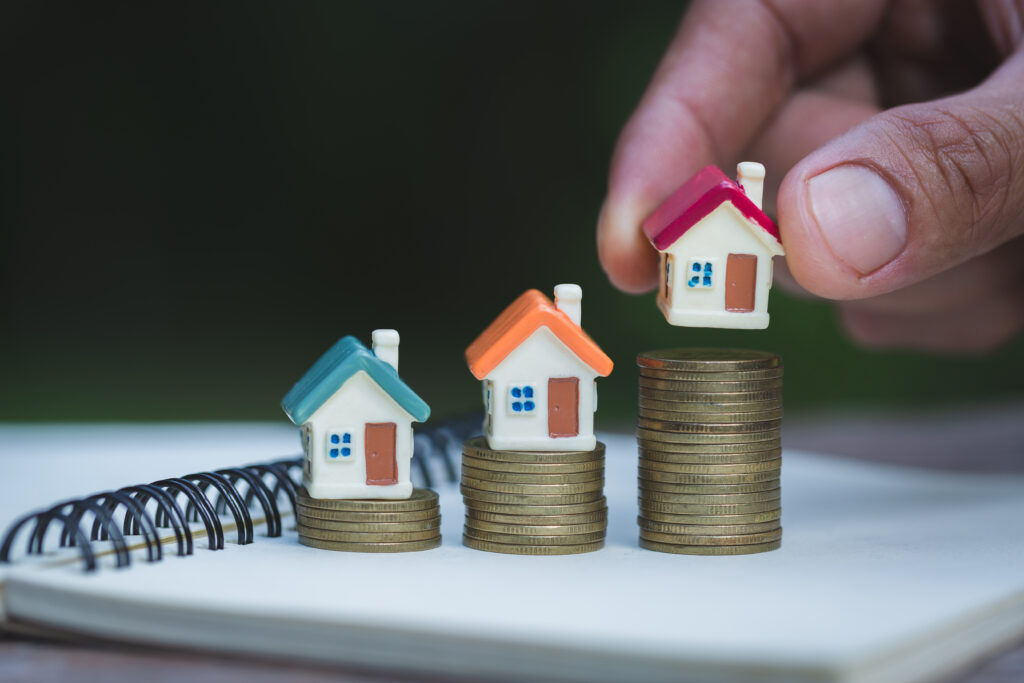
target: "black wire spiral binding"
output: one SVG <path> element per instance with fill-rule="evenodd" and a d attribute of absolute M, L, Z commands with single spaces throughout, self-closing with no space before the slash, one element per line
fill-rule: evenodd
<path fill-rule="evenodd" d="M 205 530 L 210 550 L 224 549 L 225 533 L 220 517 L 231 515 L 237 530 L 237 544 L 244 545 L 254 542 L 254 524 L 250 510 L 258 505 L 266 522 L 268 537 L 280 537 L 284 530 L 278 501 L 284 495 L 294 513 L 303 459 L 294 457 L 270 462 L 197 473 L 126 487 L 60 503 L 17 519 L 6 531 L 0 544 L 0 562 L 9 564 L 16 537 L 24 530 L 28 531 L 26 555 L 43 555 L 46 535 L 52 525 L 60 524 L 59 546 L 77 548 L 86 571 L 96 571 L 97 565 L 93 541 L 111 541 L 117 568 L 131 565 L 128 536 L 142 536 L 148 562 L 161 561 L 164 551 L 159 530 L 170 528 L 174 532 L 177 556 L 193 555 L 195 545 L 189 523 L 201 523 Z M 421 428 L 414 436 L 413 466 L 423 486 L 433 486 L 430 460 L 439 460 L 447 482 L 456 483 L 459 477 L 456 461 L 463 440 L 479 431 L 480 416 L 475 415 Z M 82 523 L 90 515 L 92 520 L 88 535 L 83 529 Z M 123 518 L 120 523 L 114 514 L 123 509 Z M 147 511 L 150 505 L 155 506 L 154 515 Z"/>
<path fill-rule="evenodd" d="M 16 520 L 6 531 L 0 544 L 0 562 L 9 563 L 16 538 L 23 530 L 28 532 L 26 555 L 41 555 L 44 551 L 44 542 L 52 525 L 60 524 L 59 547 L 77 547 L 86 572 L 97 570 L 96 554 L 91 542 L 99 540 L 111 542 L 117 568 L 131 566 L 131 555 L 127 536 L 142 535 L 148 563 L 164 558 L 159 528 L 173 528 L 178 556 L 192 555 L 195 545 L 189 522 L 202 522 L 212 550 L 224 549 L 225 535 L 219 513 L 230 513 L 237 528 L 239 545 L 245 545 L 254 541 L 254 526 L 250 508 L 257 503 L 265 518 L 268 537 L 279 537 L 284 529 L 277 500 L 282 494 L 287 498 L 294 513 L 297 487 L 293 472 L 301 473 L 302 458 L 288 458 L 266 463 L 199 473 L 121 488 L 59 503 L 46 509 L 28 514 Z M 88 535 L 83 529 L 83 520 L 91 515 L 92 523 Z M 122 509 L 124 519 L 119 523 L 115 513 Z M 149 505 L 155 506 L 155 515 L 148 512 Z M 184 499 L 185 507 L 180 506 L 179 499 Z"/>
<path fill-rule="evenodd" d="M 482 415 L 475 413 L 453 419 L 449 419 L 436 425 L 429 424 L 417 430 L 414 436 L 414 452 L 412 460 L 412 468 L 421 481 L 417 483 L 428 488 L 432 487 L 434 479 L 428 461 L 432 458 L 441 462 L 444 478 L 448 482 L 453 484 L 459 481 L 459 460 L 463 440 L 481 432 Z"/>

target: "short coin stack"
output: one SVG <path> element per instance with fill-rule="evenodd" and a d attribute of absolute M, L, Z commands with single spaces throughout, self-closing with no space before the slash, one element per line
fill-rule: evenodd
<path fill-rule="evenodd" d="M 438 494 L 428 489 L 415 489 L 409 499 L 312 499 L 304 488 L 299 490 L 297 498 L 297 526 L 300 544 L 321 549 L 356 552 L 404 552 L 425 550 L 437 547 L 441 544 Z"/>
<path fill-rule="evenodd" d="M 463 449 L 461 490 L 467 507 L 463 541 L 467 547 L 492 552 L 526 555 L 560 555 L 590 552 L 603 547 L 607 524 L 607 504 L 603 494 L 604 474 L 604 445 L 599 442 L 593 451 L 552 452 L 497 451 L 489 448 L 484 437 L 476 437 L 464 442 Z"/>
<path fill-rule="evenodd" d="M 782 364 L 779 355 L 766 352 L 724 349 L 671 349 L 640 354 L 638 438 L 639 460 L 640 547 L 667 553 L 707 555 L 732 555 L 765 552 L 781 546 L 780 497 L 782 390 Z"/>

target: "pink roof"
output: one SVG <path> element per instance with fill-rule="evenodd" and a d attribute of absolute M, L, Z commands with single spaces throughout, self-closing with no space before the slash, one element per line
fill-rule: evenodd
<path fill-rule="evenodd" d="M 725 201 L 730 201 L 743 216 L 781 243 L 780 235 L 777 227 L 770 218 L 749 199 L 743 189 L 729 178 L 715 166 L 707 166 L 680 187 L 661 204 L 642 224 L 643 231 L 659 251 L 665 250 L 690 229 Z"/>

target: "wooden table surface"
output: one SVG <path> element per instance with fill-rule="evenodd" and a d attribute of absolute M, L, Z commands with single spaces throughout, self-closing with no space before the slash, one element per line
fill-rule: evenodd
<path fill-rule="evenodd" d="M 1024 403 L 1009 403 L 993 406 L 906 414 L 882 413 L 809 418 L 787 417 L 784 431 L 784 446 L 845 456 L 951 470 L 1024 473 Z M 242 658 L 102 644 L 70 644 L 0 633 L 0 681 L 24 682 L 137 680 L 146 683 L 187 680 L 232 683 L 287 680 L 294 683 L 400 681 L 436 681 L 435 677 L 257 661 Z M 1024 637 L 1017 644 L 962 671 L 951 672 L 943 683 L 1021 683 L 1024 679 Z"/>

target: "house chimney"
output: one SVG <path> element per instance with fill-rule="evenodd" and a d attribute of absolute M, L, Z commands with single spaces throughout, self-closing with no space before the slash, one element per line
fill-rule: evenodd
<path fill-rule="evenodd" d="M 555 300 L 555 304 L 558 309 L 567 315 L 574 324 L 581 327 L 581 310 L 582 290 L 580 286 L 575 284 L 559 284 L 554 288 Z"/>
<path fill-rule="evenodd" d="M 372 349 L 375 356 L 382 361 L 386 362 L 394 368 L 397 373 L 398 369 L 398 351 L 400 338 L 398 331 L 391 329 L 377 329 L 372 332 Z"/>
<path fill-rule="evenodd" d="M 746 161 L 748 162 L 740 162 L 737 167 L 737 181 L 747 195 L 758 209 L 762 209 L 763 188 L 765 173 L 765 166 L 759 163 Z"/>

